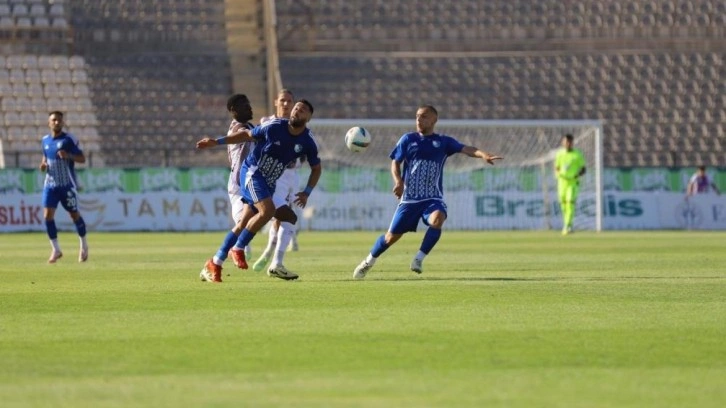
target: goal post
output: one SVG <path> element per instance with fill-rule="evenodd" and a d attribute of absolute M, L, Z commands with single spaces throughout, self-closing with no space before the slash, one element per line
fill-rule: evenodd
<path fill-rule="evenodd" d="M 600 231 L 602 227 L 602 124 L 598 121 L 564 120 L 438 120 L 435 129 L 437 133 L 452 136 L 461 142 L 505 157 L 494 166 L 461 154 L 452 155 L 448 160 L 444 172 L 444 196 L 448 209 L 447 229 L 497 229 L 504 230 L 559 229 L 562 225 L 554 168 L 554 160 L 564 134 L 573 134 L 575 147 L 583 152 L 587 165 L 587 173 L 582 177 L 575 221 L 575 229 Z M 304 227 L 315 229 L 353 229 L 374 230 L 387 228 L 396 205 L 392 190 L 389 154 L 402 134 L 415 130 L 415 120 L 374 120 L 313 119 L 309 125 L 318 144 L 323 166 L 323 176 L 304 213 Z M 365 127 L 372 136 L 371 146 L 363 153 L 353 153 L 347 150 L 344 141 L 345 131 L 354 126 Z M 303 166 L 302 182 L 306 181 L 306 170 Z"/>

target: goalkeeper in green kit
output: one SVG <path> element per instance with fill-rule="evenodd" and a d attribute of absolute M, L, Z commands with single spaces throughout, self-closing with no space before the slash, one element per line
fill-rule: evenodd
<path fill-rule="evenodd" d="M 575 206 L 579 190 L 579 178 L 586 173 L 586 167 L 585 159 L 581 151 L 573 148 L 573 136 L 567 133 L 562 139 L 562 144 L 563 148 L 557 152 L 555 160 L 555 172 L 558 183 L 558 196 L 563 218 L 563 225 L 562 234 L 566 235 L 573 232 L 573 220 L 575 213 Z"/>

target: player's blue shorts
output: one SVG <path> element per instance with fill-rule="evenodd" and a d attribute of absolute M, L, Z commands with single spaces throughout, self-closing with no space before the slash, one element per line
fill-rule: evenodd
<path fill-rule="evenodd" d="M 57 208 L 59 201 L 64 209 L 69 212 L 78 212 L 78 204 L 77 193 L 74 187 L 70 186 L 64 187 L 48 187 L 44 188 L 42 198 L 42 204 L 44 208 Z"/>
<path fill-rule="evenodd" d="M 426 200 L 426 201 L 411 203 L 400 203 L 397 208 L 390 225 L 389 232 L 396 234 L 402 234 L 408 232 L 416 232 L 419 220 L 423 221 L 425 225 L 429 225 L 427 219 L 432 213 L 438 210 L 447 215 L 447 208 L 445 203 L 440 200 Z"/>
<path fill-rule="evenodd" d="M 256 203 L 274 195 L 274 189 L 271 189 L 263 177 L 257 174 L 253 174 L 253 175 L 245 177 L 242 181 L 240 190 L 240 194 L 243 202 L 252 206 Z"/>

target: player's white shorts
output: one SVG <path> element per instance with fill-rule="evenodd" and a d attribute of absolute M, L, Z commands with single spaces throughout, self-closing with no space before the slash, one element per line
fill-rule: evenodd
<path fill-rule="evenodd" d="M 240 195 L 238 194 L 229 194 L 228 193 L 232 209 L 231 214 L 232 212 L 232 217 L 235 223 L 238 223 L 242 216 L 243 208 L 244 204 Z"/>
<path fill-rule="evenodd" d="M 296 192 L 299 192 L 299 177 L 297 169 L 293 168 L 285 169 L 281 176 L 276 183 L 275 191 L 272 198 L 276 209 L 286 205 L 292 207 Z"/>

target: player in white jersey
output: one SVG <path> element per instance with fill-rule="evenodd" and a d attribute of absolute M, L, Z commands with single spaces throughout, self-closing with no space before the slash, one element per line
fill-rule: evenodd
<path fill-rule="evenodd" d="M 231 173 L 228 180 L 228 193 L 232 210 L 232 217 L 235 224 L 239 222 L 241 218 L 244 204 L 240 194 L 240 171 L 242 164 L 253 146 L 253 142 L 243 142 L 243 143 L 227 145 L 227 150 Z M 251 129 L 255 126 L 249 122 L 252 118 L 253 114 L 250 102 L 246 95 L 242 94 L 235 94 L 230 97 L 227 102 L 227 109 L 233 119 L 230 124 L 227 135 L 233 134 L 242 129 Z M 249 245 L 244 249 L 247 256 L 251 256 L 251 249 Z"/>
<path fill-rule="evenodd" d="M 707 194 L 712 190 L 718 195 L 720 195 L 720 192 L 715 182 L 711 179 L 710 179 L 706 173 L 706 166 L 699 166 L 697 172 L 691 177 L 687 186 L 687 196 L 692 196 L 696 194 Z"/>
<path fill-rule="evenodd" d="M 295 251 L 298 247 L 296 229 L 296 224 L 288 223 L 282 223 L 275 217 L 271 223 L 268 233 L 268 241 L 267 246 L 261 255 L 253 265 L 253 270 L 258 271 L 262 271 L 267 265 L 274 251 L 274 260 L 273 264 L 277 265 L 281 264 L 284 257 L 284 253 L 287 248 L 282 247 L 277 243 L 282 241 L 277 238 L 285 234 L 291 234 L 292 238 L 291 242 L 291 246 Z M 302 164 L 300 160 L 296 160 L 286 169 L 278 180 L 273 199 L 276 208 L 285 205 L 294 210 L 292 203 L 295 194 L 299 189 L 299 179 L 298 170 Z M 281 89 L 274 103 L 276 110 L 275 115 L 268 116 L 261 119 L 261 125 L 277 118 L 289 118 L 294 102 L 294 95 L 289 89 Z"/>

